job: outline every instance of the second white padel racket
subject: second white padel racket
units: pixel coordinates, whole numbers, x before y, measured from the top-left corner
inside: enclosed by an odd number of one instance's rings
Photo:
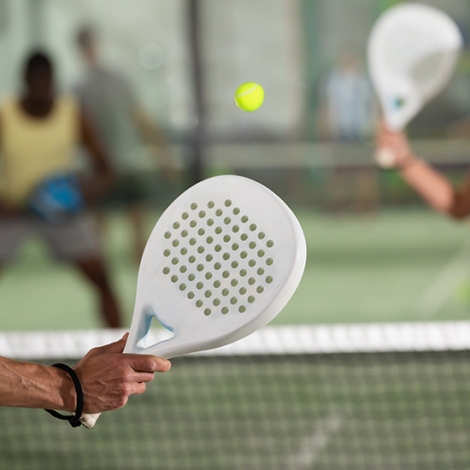
[[[285,203],[269,189],[247,178],[227,175],[208,179],[190,188],[171,204],[158,221],[146,246],[139,271],[135,307],[129,336],[124,352],[151,354],[168,359],[190,353],[222,346],[238,340],[252,333],[268,323],[283,309],[295,291],[302,277],[306,261],[306,242],[300,223]],[[160,343],[148,346],[146,342],[151,322],[155,316],[174,336]],[[84,415],[81,422],[89,428],[93,427],[99,415]]]
[[[461,34],[455,22],[445,13],[435,8],[416,3],[407,3],[387,10],[377,21],[370,35],[368,43],[368,63],[370,74],[378,95],[387,127],[393,130],[402,130],[418,114],[425,104],[439,94],[446,85],[453,74],[463,42]],[[393,156],[383,149],[376,156],[378,164],[383,167],[393,167]]]

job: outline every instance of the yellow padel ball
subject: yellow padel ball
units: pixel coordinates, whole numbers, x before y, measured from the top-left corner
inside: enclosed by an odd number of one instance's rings
[[[262,105],[264,101],[264,95],[265,95],[263,87],[257,83],[253,82],[244,83],[237,88],[234,98],[235,98],[235,102],[240,109],[247,112],[252,112],[258,110]]]

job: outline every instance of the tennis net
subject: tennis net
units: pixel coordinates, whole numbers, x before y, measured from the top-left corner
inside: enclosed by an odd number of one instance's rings
[[[176,359],[169,373],[157,376],[144,395],[132,398],[124,409],[103,414],[94,430],[74,429],[39,410],[0,408],[0,470],[66,469],[240,469],[299,470],[320,469],[449,470],[470,468],[470,322],[444,323],[278,327],[268,327],[242,341],[218,350]],[[115,340],[120,332],[87,331],[79,332],[0,334],[0,355],[49,363],[60,361],[72,364],[91,347]]]

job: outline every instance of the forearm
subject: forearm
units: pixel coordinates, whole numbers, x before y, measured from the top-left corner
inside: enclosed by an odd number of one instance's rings
[[[66,411],[74,411],[76,398],[74,386],[72,381],[66,372],[56,368],[28,362],[19,362],[4,358],[0,358],[0,406],[55,409]]]
[[[422,160],[413,157],[400,171],[402,177],[431,207],[440,212],[453,215],[455,198],[455,191],[453,187],[447,179]]]

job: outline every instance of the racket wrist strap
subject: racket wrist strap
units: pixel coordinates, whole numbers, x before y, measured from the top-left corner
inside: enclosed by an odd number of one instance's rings
[[[76,392],[76,409],[75,414],[71,415],[63,415],[54,410],[46,409],[45,411],[53,416],[58,419],[68,421],[72,427],[79,427],[81,424],[80,419],[82,415],[83,411],[83,393],[80,381],[77,375],[73,369],[65,364],[60,363],[56,363],[51,366],[62,370],[69,374],[74,384]]]

